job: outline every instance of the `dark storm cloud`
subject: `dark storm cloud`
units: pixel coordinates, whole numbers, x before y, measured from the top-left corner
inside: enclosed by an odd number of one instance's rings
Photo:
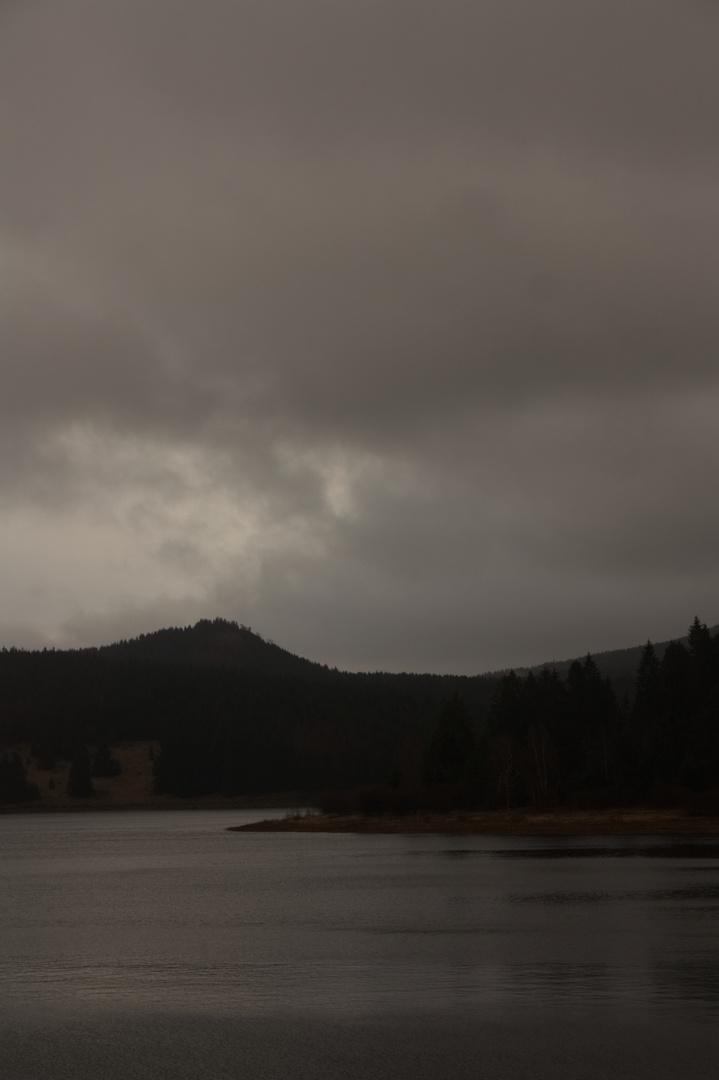
[[[249,622],[299,651],[346,664],[473,670],[680,632],[695,610],[711,621],[719,598],[719,573],[711,542],[719,522],[709,492],[717,463],[719,227],[719,9],[699,0],[405,2],[166,0],[29,2],[0,7],[0,333],[3,379],[0,487],[20,538],[23,515],[52,513],[89,552],[114,536],[117,564],[131,567],[110,586],[78,586],[77,601],[30,602],[32,632],[93,639],[115,626],[132,633],[175,611],[175,623],[215,612]],[[6,600],[14,623],[28,622],[21,591]],[[31,555],[13,565],[31,580]],[[169,577],[158,585],[152,561]]]

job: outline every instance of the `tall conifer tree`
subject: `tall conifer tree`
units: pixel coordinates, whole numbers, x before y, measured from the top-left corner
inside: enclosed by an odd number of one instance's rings
[[[67,785],[67,794],[73,798],[86,798],[94,795],[91,773],[91,765],[88,750],[84,744],[80,744],[76,749],[69,771]]]

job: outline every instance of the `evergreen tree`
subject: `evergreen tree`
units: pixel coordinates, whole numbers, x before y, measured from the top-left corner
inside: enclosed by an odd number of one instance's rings
[[[680,775],[683,784],[696,791],[705,790],[719,783],[719,667],[716,644],[707,627],[695,617],[688,634],[689,653],[691,661],[692,698],[690,711],[687,717],[687,740]]]
[[[632,714],[635,725],[640,728],[644,728],[656,722],[660,699],[660,665],[653,644],[648,640],[642,652],[635,684],[635,695]]]
[[[642,652],[635,683],[635,692],[626,749],[629,760],[625,765],[632,778],[632,786],[641,790],[657,783],[661,769],[662,754],[660,736],[661,700],[661,685],[660,664],[652,643],[648,640]]]
[[[435,732],[427,750],[425,762],[425,778],[428,783],[453,784],[468,780],[474,769],[476,753],[476,738],[467,709],[459,695],[455,693],[444,706]]]
[[[689,653],[691,659],[693,688],[695,697],[695,709],[701,710],[719,675],[719,667],[714,642],[707,626],[695,616],[688,633],[688,641]]]
[[[566,695],[565,688],[555,669],[544,668],[536,678],[530,673],[525,682],[522,696],[526,715],[523,742],[519,758],[524,800],[530,802],[536,808],[543,808],[556,803],[558,796],[558,777],[557,736],[560,731],[566,705]]]
[[[490,736],[501,735],[518,736],[524,725],[525,683],[515,672],[511,672],[500,679],[491,699],[487,724],[487,729]]]
[[[113,755],[107,742],[101,742],[98,746],[92,761],[91,775],[94,777],[113,777],[119,775],[121,771],[120,764]]]
[[[86,798],[95,794],[92,782],[90,758],[87,747],[83,744],[79,744],[72,759],[67,782],[67,795],[73,798]]]
[[[615,695],[609,680],[602,677],[589,653],[582,662],[576,660],[569,669],[567,680],[567,698],[568,716],[566,750],[566,766],[572,788],[579,791],[583,788],[611,787],[615,781],[614,763],[618,731],[618,709]]]
[[[56,762],[56,749],[51,743],[38,740],[33,740],[31,746],[31,752],[36,761],[37,768],[44,771],[48,771],[54,769]]]
[[[689,742],[690,722],[693,711],[692,663],[689,652],[679,641],[673,641],[667,646],[660,665],[661,713],[657,736],[660,748],[659,761],[659,781],[664,784],[674,784],[681,781],[681,767]]]
[[[19,754],[5,754],[0,760],[0,802],[6,802],[10,803],[31,801],[39,799],[40,794],[36,786],[28,782],[25,767]]]

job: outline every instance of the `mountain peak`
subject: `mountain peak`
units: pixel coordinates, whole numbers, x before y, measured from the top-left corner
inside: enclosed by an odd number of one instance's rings
[[[100,648],[98,652],[110,658],[141,658],[171,664],[189,664],[196,667],[215,667],[277,675],[318,675],[326,670],[323,666],[295,655],[264,638],[250,627],[222,618],[200,620],[192,626],[162,629]]]

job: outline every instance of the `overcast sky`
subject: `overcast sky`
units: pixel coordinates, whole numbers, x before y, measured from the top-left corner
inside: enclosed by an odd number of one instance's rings
[[[0,0],[0,645],[85,646],[217,615],[243,622],[296,653],[346,668],[477,672],[679,636],[694,616],[719,622],[719,3],[701,0]]]

